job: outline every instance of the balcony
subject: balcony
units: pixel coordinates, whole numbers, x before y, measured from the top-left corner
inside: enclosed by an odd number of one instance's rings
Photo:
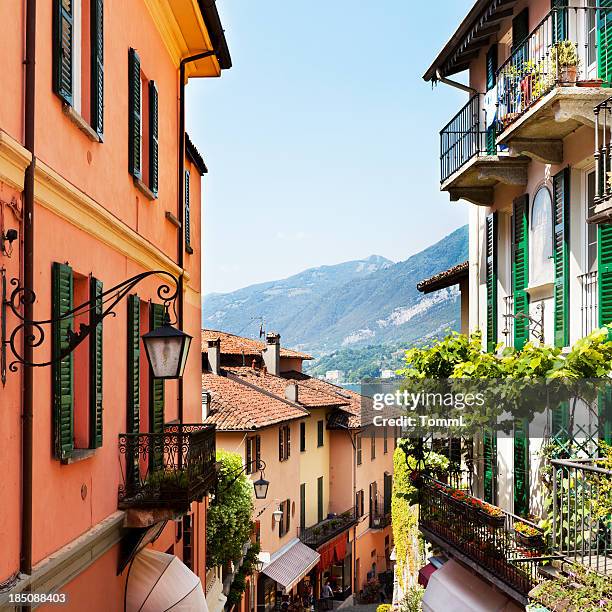
[[[532,544],[523,540],[514,532],[514,525],[519,521],[537,529],[534,525],[523,519],[499,509],[499,516],[494,520],[475,507],[456,499],[451,495],[457,490],[429,477],[424,477],[420,493],[419,528],[426,538],[450,553],[454,557],[469,566],[523,605],[527,604],[529,591],[541,581],[538,568],[542,562],[549,561],[552,557],[545,554],[543,533],[539,531]]]
[[[192,502],[201,500],[215,487],[216,479],[215,426],[199,424],[170,424],[164,426],[164,433],[119,434],[120,459],[123,481],[119,488],[118,505],[120,509],[133,510],[146,510],[145,514],[161,519],[188,511]],[[138,522],[136,514],[134,519]]]
[[[525,155],[545,163],[561,163],[563,159],[563,139],[581,126],[593,127],[595,121],[594,106],[609,96],[598,75],[606,72],[607,48],[600,53],[599,44],[612,35],[612,8],[565,7],[552,10],[521,44],[515,45],[511,54],[498,70],[496,79],[498,144],[507,145],[511,155]],[[578,59],[578,66],[563,66],[568,57],[568,51]]]
[[[340,514],[331,514],[325,519],[308,528],[300,529],[299,537],[301,541],[312,549],[316,549],[356,524],[358,520],[355,507],[353,507]]]
[[[493,190],[495,185],[500,182],[517,185],[525,185],[527,181],[527,159],[513,159],[501,152],[495,143],[495,132],[486,129],[486,116],[482,110],[482,96],[478,94],[473,96],[440,132],[440,156],[441,190],[449,192],[452,202],[462,198],[479,205],[491,205],[493,201]]]
[[[612,470],[605,468],[610,465],[610,460],[596,459],[579,459],[565,460],[560,459],[551,461],[553,469],[553,500],[552,547],[566,558],[601,574],[612,576]]]
[[[391,524],[391,508],[384,508],[381,506],[379,506],[370,512],[369,519],[369,528],[376,530],[380,530],[385,528]]]

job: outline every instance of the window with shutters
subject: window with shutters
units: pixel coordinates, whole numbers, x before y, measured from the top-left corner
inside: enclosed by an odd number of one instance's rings
[[[300,426],[300,452],[305,452],[306,450],[306,423],[301,421]]]
[[[191,188],[190,171],[185,169],[184,186],[184,216],[183,220],[184,226],[184,234],[185,250],[192,255],[193,249],[191,245],[191,211],[190,207],[191,203]]]
[[[56,458],[66,461],[89,456],[88,450],[103,446],[103,369],[102,325],[101,321],[89,336],[70,353],[53,364],[54,448]],[[60,317],[74,308],[75,304],[90,303],[94,311],[80,313],[53,326],[52,345],[54,360],[68,350],[68,333],[78,329],[82,325],[92,325],[93,317],[102,310],[101,295],[103,290],[101,282],[95,278],[74,272],[69,265],[56,263],[52,267],[52,291],[53,319]]]
[[[93,139],[101,141],[103,135],[104,111],[104,0],[53,0],[53,90],[65,103],[68,114],[79,127]]]
[[[246,473],[249,474],[256,472],[261,458],[261,437],[257,435],[247,437],[245,444],[245,459]]]
[[[385,425],[385,427],[383,427],[383,453],[386,454],[388,453],[388,429]]]
[[[320,419],[317,423],[317,446],[321,448],[324,444],[324,421]]]
[[[586,263],[586,272],[593,272],[597,270],[597,224],[589,223],[586,220],[590,218],[595,212],[595,197],[596,193],[595,184],[595,171],[592,171],[587,174],[586,184],[586,216],[585,222],[586,230],[586,251],[585,255]]]
[[[317,478],[317,522],[321,522],[324,517],[324,485],[323,476]]]
[[[286,535],[290,530],[291,508],[291,503],[289,499],[282,501],[280,507],[282,514],[279,524],[279,536],[282,537]]]
[[[135,184],[148,199],[154,199],[158,196],[159,178],[159,97],[156,83],[148,78],[142,68],[140,58],[136,50],[131,48],[128,54],[128,151],[129,172],[133,175]]]
[[[359,490],[356,494],[356,514],[358,518],[364,516],[364,492],[363,490]]]
[[[289,459],[290,455],[290,427],[287,425],[279,427],[279,461],[283,462]]]
[[[356,461],[357,465],[361,465],[362,463],[362,435],[357,433],[356,438]]]
[[[302,483],[300,486],[300,530],[303,531],[306,527],[306,484]]]
[[[541,187],[537,192],[533,200],[530,221],[530,251],[529,255],[530,269],[530,284],[535,286],[551,282],[553,278],[553,233],[552,200],[550,191],[545,187]]]
[[[164,380],[153,377],[152,371],[149,366],[148,378],[149,382],[149,433],[163,433],[165,418],[165,395]],[[164,325],[165,319],[165,307],[161,304],[151,303],[149,306],[148,329],[152,331]]]
[[[374,433],[372,431],[371,436],[371,459],[372,461],[376,459],[376,437]]]

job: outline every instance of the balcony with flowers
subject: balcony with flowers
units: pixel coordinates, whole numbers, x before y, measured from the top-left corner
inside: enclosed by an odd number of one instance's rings
[[[536,525],[471,495],[467,490],[454,488],[429,476],[423,476],[419,493],[420,510],[419,527],[425,538],[475,570],[519,602],[525,605],[528,601],[528,593],[543,580],[539,570],[540,565],[550,563],[555,557],[548,553],[544,532]]]

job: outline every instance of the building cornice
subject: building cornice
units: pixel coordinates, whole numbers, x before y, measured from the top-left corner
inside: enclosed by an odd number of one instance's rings
[[[25,170],[31,162],[32,157],[30,152],[5,131],[0,129],[0,180],[6,183],[12,187],[21,191],[24,186],[24,176]]]
[[[42,161],[37,159],[35,177],[35,199],[37,203],[114,250],[124,255],[147,270],[159,269],[177,276],[184,272],[184,281],[188,281],[190,276],[162,251],[152,244],[90,197],[64,178]]]

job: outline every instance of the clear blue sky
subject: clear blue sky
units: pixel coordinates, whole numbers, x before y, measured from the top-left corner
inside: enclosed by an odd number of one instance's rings
[[[404,0],[217,0],[234,64],[220,79],[193,79],[188,86],[187,128],[208,164],[203,200],[203,251],[204,293],[224,292],[257,282],[286,277],[307,268],[380,254],[396,261],[403,260],[467,222],[467,205],[450,202],[447,194],[439,193],[439,130],[467,99],[464,93],[441,84],[433,90],[420,77],[474,0],[439,0],[435,3]]]

